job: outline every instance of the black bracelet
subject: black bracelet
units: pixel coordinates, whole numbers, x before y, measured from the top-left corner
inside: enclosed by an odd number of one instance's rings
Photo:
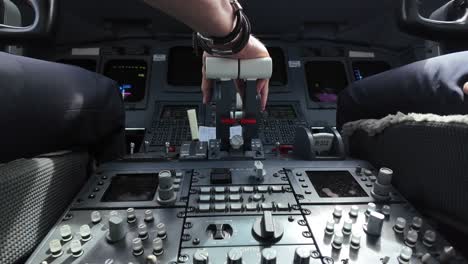
[[[236,24],[232,32],[224,37],[211,37],[211,38],[203,36],[202,33],[194,32],[193,37],[193,46],[196,54],[198,54],[198,47],[212,55],[227,56],[235,54],[241,51],[247,44],[249,40],[251,32],[251,27],[250,22],[244,13],[242,8],[239,3],[235,0],[229,0],[233,6],[236,18]]]

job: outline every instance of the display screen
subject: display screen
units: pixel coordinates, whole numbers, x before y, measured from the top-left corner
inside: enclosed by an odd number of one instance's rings
[[[148,75],[148,66],[146,61],[142,60],[109,60],[105,65],[104,71],[104,75],[114,80],[119,84],[120,90],[125,102],[135,103],[143,100],[145,96],[146,92],[146,87]]]
[[[161,110],[161,114],[160,119],[179,120],[184,120],[188,119],[187,114],[187,110],[194,109],[198,112],[198,108],[199,107],[191,105],[193,106],[164,106],[162,112]]]
[[[171,48],[169,52],[168,65],[167,80],[168,84],[175,86],[200,86],[202,77],[202,56],[203,52],[201,50],[198,52],[199,56],[196,56],[192,47],[187,47],[180,46]],[[270,80],[270,86],[283,86],[287,84],[287,72],[285,56],[281,48],[277,47],[269,47],[268,51],[272,59],[273,65],[273,69],[272,76]]]
[[[368,196],[351,174],[347,171],[306,171],[307,174],[312,184],[320,197],[327,198],[354,197],[366,197]]]
[[[270,81],[270,86],[282,86],[286,85],[288,81],[287,76],[286,60],[282,49],[278,47],[267,47],[268,51],[272,59],[273,67],[272,75]]]
[[[196,55],[192,47],[186,47],[181,46],[177,47],[170,48],[168,59],[168,65],[167,80],[168,84],[175,86],[200,86],[202,77],[202,51],[198,52],[199,56]]]
[[[298,118],[297,117],[296,112],[293,106],[291,105],[279,105],[277,106],[267,106],[265,113],[267,115],[264,117],[271,119],[286,119],[290,120]]]
[[[102,199],[102,202],[115,202],[138,201],[152,201],[157,189],[159,182],[158,173],[154,173],[152,174],[119,174],[113,177],[111,183],[109,187],[106,191]]]
[[[96,72],[97,68],[97,64],[96,60],[90,59],[61,59],[63,60],[58,60],[57,62],[69,65],[77,66],[93,72]]]
[[[384,72],[391,69],[391,67],[387,62],[381,61],[356,61],[352,63],[354,76],[356,81],[377,74]]]
[[[308,61],[305,65],[306,76],[310,100],[317,102],[321,102],[336,103],[338,93],[348,85],[348,80],[346,74],[345,66],[342,62],[336,61]]]

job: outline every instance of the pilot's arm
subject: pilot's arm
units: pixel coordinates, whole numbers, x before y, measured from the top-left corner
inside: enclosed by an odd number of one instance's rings
[[[227,36],[233,29],[235,25],[236,19],[234,15],[234,9],[229,0],[143,0],[153,7],[157,8],[179,20],[196,31],[201,33],[205,36],[220,37]],[[250,35],[248,43],[241,51],[228,57],[239,59],[251,59],[256,58],[269,57],[269,54],[265,46],[257,39]],[[261,97],[262,110],[264,109],[267,101],[269,86],[269,79],[257,80],[257,91]],[[205,78],[204,66],[202,72],[203,76],[202,81],[203,103],[207,103],[211,98],[211,92],[213,84],[211,80]],[[240,93],[244,89],[243,82],[237,81],[236,83]],[[205,52],[203,58],[210,55]]]

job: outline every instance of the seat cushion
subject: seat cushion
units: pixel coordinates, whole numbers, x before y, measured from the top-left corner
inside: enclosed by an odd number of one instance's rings
[[[0,163],[19,158],[31,157],[44,153],[79,147],[100,151],[101,144],[115,135],[123,133],[125,124],[125,114],[123,102],[117,83],[101,75],[77,67],[8,54],[0,52],[0,85],[2,92],[0,99],[0,145],[2,149],[0,153]],[[124,147],[124,139],[122,139],[122,150]]]
[[[459,52],[413,63],[402,67],[363,79],[352,84],[340,93],[338,100],[337,119],[337,127],[341,130],[342,125],[350,121],[371,118],[378,119],[390,114],[394,114],[399,111],[405,113],[415,112],[420,113],[430,113],[442,115],[461,114],[468,114],[468,97],[462,92],[463,84],[468,81],[468,52]]]

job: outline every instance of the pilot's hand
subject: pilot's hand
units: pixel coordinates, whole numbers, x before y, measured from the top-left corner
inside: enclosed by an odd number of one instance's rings
[[[466,95],[468,95],[468,82],[466,82],[463,87],[463,90]]]
[[[252,36],[251,36],[248,43],[245,48],[238,53],[234,55],[227,57],[238,59],[253,59],[258,58],[271,57],[270,56],[266,48],[259,40]],[[205,63],[205,58],[211,55],[205,52],[203,55],[202,80],[202,84],[201,87],[203,95],[203,103],[207,103],[211,100],[213,84],[213,80],[210,80],[206,78],[204,63]],[[258,79],[256,86],[257,92],[261,98],[261,107],[264,111],[266,106],[268,96],[269,86],[269,79]],[[245,83],[240,80],[236,80],[236,86],[242,97],[245,87]]]

